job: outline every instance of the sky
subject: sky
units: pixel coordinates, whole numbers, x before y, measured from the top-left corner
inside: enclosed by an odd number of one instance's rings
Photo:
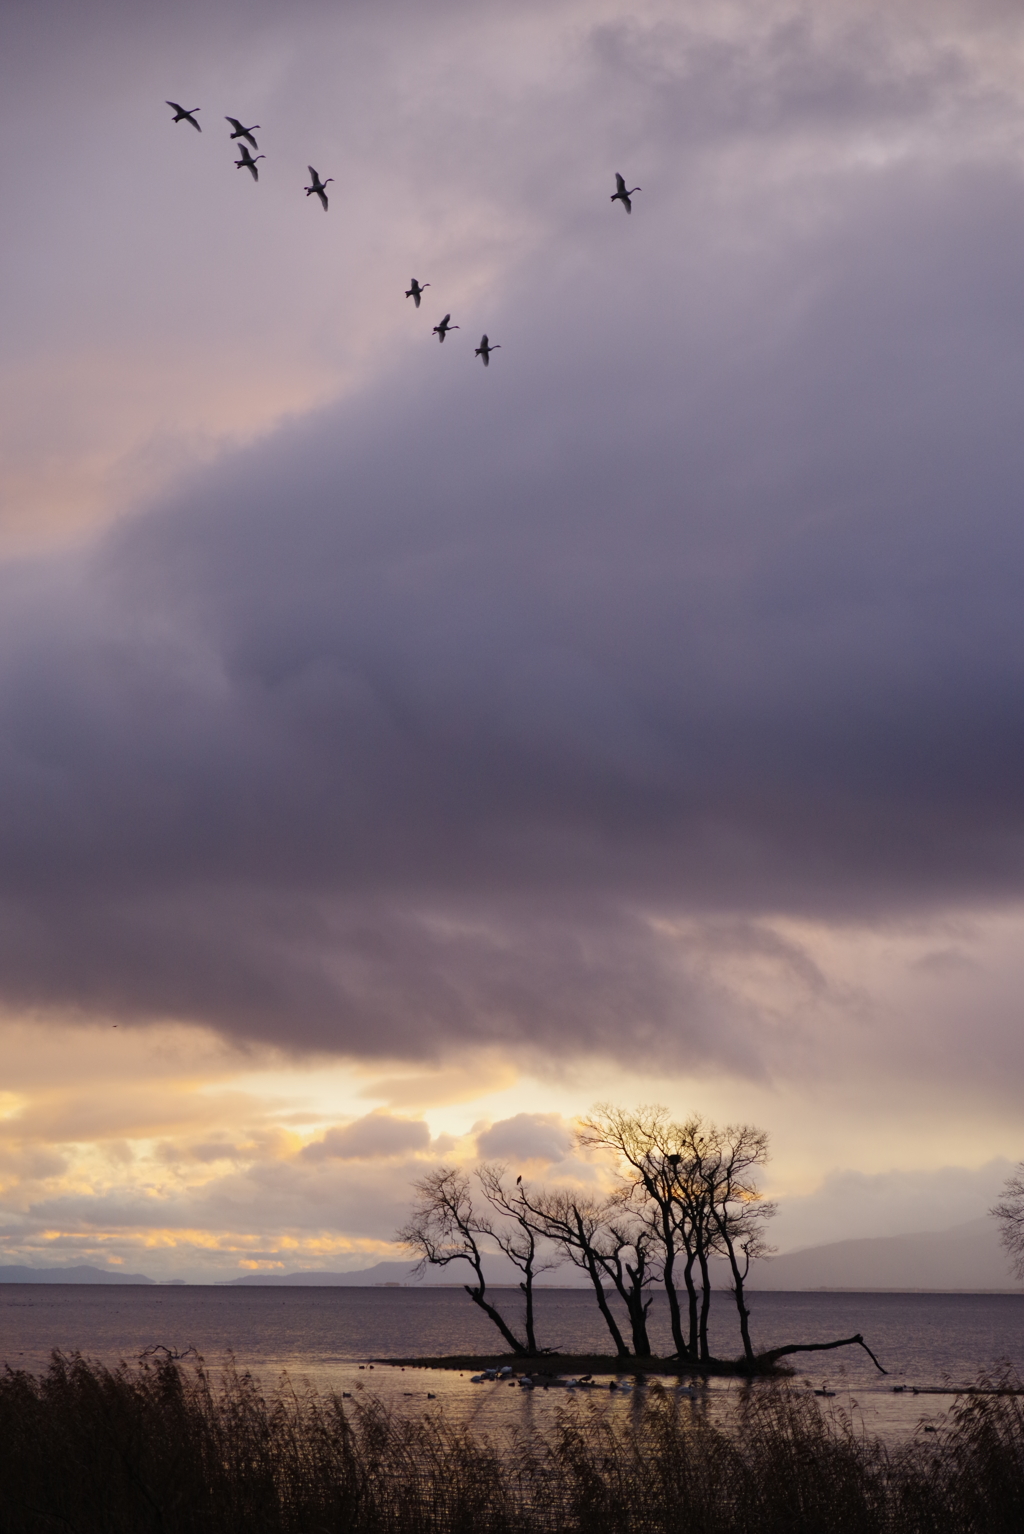
[[[649,1103],[767,1129],[778,1247],[949,1226],[983,1213],[1024,1151],[1024,632],[1024,16],[999,0],[547,0],[207,1],[8,4],[0,53],[0,888],[0,1263],[105,1265],[195,1281],[319,1267],[350,1269],[392,1256],[415,1178],[437,1164],[497,1156],[541,1179],[600,1183],[602,1169],[572,1148],[572,1119],[596,1102]],[[225,114],[259,125],[260,179],[236,169]],[[638,186],[631,216],[611,200],[616,170]],[[328,212],[304,193],[310,164],[330,183]],[[173,120],[165,98],[198,107],[202,133]],[[499,348],[486,371],[473,353],[484,331]],[[404,295],[412,276],[429,285],[419,311]]]

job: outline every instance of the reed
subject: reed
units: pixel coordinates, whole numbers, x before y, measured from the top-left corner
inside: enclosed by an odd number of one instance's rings
[[[9,1370],[0,1379],[0,1534],[366,1534],[735,1534],[876,1534],[1017,1534],[1024,1525],[1024,1409],[1018,1396],[960,1397],[946,1430],[892,1449],[856,1433],[841,1412],[822,1413],[814,1399],[786,1384],[759,1384],[744,1391],[729,1427],[715,1426],[700,1408],[653,1387],[626,1412],[603,1412],[584,1402],[567,1405],[544,1440],[513,1434],[489,1441],[441,1414],[417,1418],[388,1410],[375,1399],[344,1400],[284,1388],[267,1395],[250,1375],[231,1367],[212,1375],[201,1362],[159,1354],[113,1370],[80,1357],[57,1355],[41,1377]]]

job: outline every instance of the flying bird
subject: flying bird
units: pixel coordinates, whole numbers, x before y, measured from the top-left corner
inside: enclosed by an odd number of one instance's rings
[[[243,144],[240,147],[241,158],[235,162],[236,168],[247,168],[252,174],[254,181],[258,181],[259,175],[256,161],[266,157],[262,154],[259,154],[254,158],[250,155],[248,147]]]
[[[235,118],[226,115],[225,120],[231,124],[233,130],[230,136],[231,140],[242,139],[247,141],[254,150],[258,149],[258,144],[254,137],[254,129],[261,127],[258,123],[247,129]]]
[[[489,365],[489,358],[490,354],[493,350],[500,349],[500,345],[494,345],[490,344],[486,333],[481,337],[481,342],[479,347],[475,349],[474,355],[482,357],[485,367]]]
[[[446,335],[450,330],[460,328],[459,326],[450,324],[450,313],[445,315],[441,323],[433,328],[433,332],[439,336],[439,340],[442,344]]]
[[[425,288],[430,286],[429,283],[421,285],[415,278],[412,278],[410,290],[406,290],[405,297],[414,297],[415,306],[418,310],[420,306],[421,298]]]
[[[638,186],[627,190],[624,179],[620,173],[616,173],[615,177],[616,183],[616,191],[611,197],[611,201],[621,200],[627,214],[631,213],[631,198],[634,193],[643,189]]]
[[[188,121],[198,131],[202,131],[201,127],[196,120],[193,114],[197,112],[201,108],[185,109],[179,104],[173,101],[167,100],[166,104],[172,108],[175,112],[174,123],[184,120]]]
[[[314,194],[319,197],[324,211],[328,211],[328,199],[325,186],[335,178],[326,178],[326,181],[321,181],[316,170],[312,166],[308,166],[309,171],[313,184],[305,189],[307,197]]]

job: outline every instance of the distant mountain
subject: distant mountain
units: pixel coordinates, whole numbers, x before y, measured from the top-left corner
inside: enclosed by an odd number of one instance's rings
[[[816,1289],[985,1291],[996,1290],[1020,1292],[1020,1286],[1014,1283],[1005,1251],[999,1244],[997,1221],[986,1215],[945,1230],[888,1237],[852,1239],[790,1252],[756,1264],[749,1282],[750,1289],[807,1291]]]
[[[996,1222],[988,1215],[943,1231],[877,1238],[852,1239],[793,1251],[756,1264],[749,1281],[750,1289],[803,1291],[821,1289],[875,1290],[1020,1291],[1011,1276],[1006,1256],[999,1243]],[[275,1275],[256,1272],[227,1282],[237,1286],[458,1286],[472,1275],[463,1263],[428,1271],[425,1276],[414,1277],[412,1263],[383,1261],[367,1268],[342,1272],[324,1270]],[[511,1264],[496,1257],[485,1260],[485,1278],[493,1285],[518,1284],[521,1275]],[[539,1282],[555,1287],[585,1287],[589,1280],[567,1265],[542,1275]],[[717,1263],[712,1277],[716,1287],[728,1287],[729,1277],[726,1265]]]
[[[143,1274],[133,1274],[101,1269],[91,1265],[81,1265],[65,1267],[35,1268],[13,1265],[0,1266],[0,1283],[43,1284],[117,1284],[150,1285],[156,1282]]]
[[[227,1281],[221,1281],[227,1286],[371,1286],[392,1283],[404,1284],[417,1282],[412,1276],[410,1264],[403,1262],[380,1262],[368,1268],[344,1272],[324,1270],[313,1270],[284,1274],[253,1273]]]
[[[402,1261],[381,1261],[367,1268],[340,1272],[324,1270],[315,1270],[284,1274],[253,1273],[226,1282],[233,1286],[342,1286],[371,1287],[387,1285],[410,1285],[416,1287],[459,1286],[471,1280],[472,1274],[467,1264],[454,1263],[446,1268],[428,1269],[424,1276],[414,1276],[414,1264]],[[494,1285],[518,1285],[522,1275],[507,1259],[495,1256],[484,1259],[484,1275],[487,1282]],[[545,1273],[538,1282],[547,1282],[560,1287],[576,1287],[574,1269],[561,1269],[556,1273]]]

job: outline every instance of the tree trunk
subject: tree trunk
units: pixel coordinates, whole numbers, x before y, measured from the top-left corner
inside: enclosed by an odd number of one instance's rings
[[[674,1280],[675,1251],[673,1244],[667,1243],[663,1271],[663,1278],[669,1306],[671,1331],[678,1358],[683,1359],[689,1356],[689,1348],[683,1337],[680,1306]]]
[[[646,1323],[646,1306],[643,1306],[638,1296],[630,1298],[629,1307],[630,1323],[634,1352],[637,1357],[651,1357],[651,1350]]]
[[[465,1290],[470,1297],[488,1316],[497,1327],[510,1346],[513,1352],[519,1355],[526,1356],[528,1350],[514,1335],[499,1312],[485,1299],[482,1288],[466,1285]]]
[[[605,1320],[615,1345],[617,1356],[622,1357],[629,1357],[629,1351],[608,1305],[606,1297],[595,1262],[588,1255],[587,1262],[587,1269],[590,1275],[598,1305]]]
[[[644,1302],[642,1286],[644,1270],[644,1265],[641,1259],[636,1270],[625,1265],[630,1282],[628,1288],[620,1282],[620,1292],[627,1305],[630,1320],[634,1350],[636,1357],[651,1357],[651,1347],[647,1330],[647,1315],[651,1301]]]
[[[736,1257],[734,1244],[727,1231],[723,1229],[722,1234],[728,1256],[733,1277],[733,1294],[737,1309],[745,1360],[750,1366],[755,1362],[749,1331],[749,1312],[745,1304],[744,1285],[745,1274],[741,1273]]]
[[[698,1306],[696,1288],[693,1281],[693,1267],[697,1253],[688,1253],[684,1269],[684,1282],[687,1294],[689,1338],[688,1355],[695,1359],[700,1358],[699,1339]]]
[[[527,1347],[530,1355],[536,1355],[538,1351],[536,1343],[534,1327],[534,1309],[532,1256],[528,1256],[526,1260],[525,1272],[525,1281],[520,1283],[520,1287],[525,1297],[525,1324]]]
[[[701,1248],[699,1256],[702,1284],[702,1290],[699,1326],[699,1338],[700,1358],[701,1362],[707,1362],[711,1359],[708,1341],[708,1318],[711,1300],[711,1284],[706,1252]]]

